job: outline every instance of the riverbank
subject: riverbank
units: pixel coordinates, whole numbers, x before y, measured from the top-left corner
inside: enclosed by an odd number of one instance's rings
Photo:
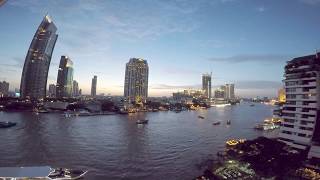
[[[307,176],[313,178],[320,177],[319,170],[308,168],[306,170],[306,162],[305,162],[307,154],[303,151],[298,151],[291,148],[284,143],[276,140],[263,137],[259,137],[252,140],[248,140],[236,143],[227,143],[225,150],[218,153],[217,155],[217,159],[211,168],[205,170],[203,175],[196,178],[197,180],[204,179],[210,180],[215,179],[299,179],[307,177]]]

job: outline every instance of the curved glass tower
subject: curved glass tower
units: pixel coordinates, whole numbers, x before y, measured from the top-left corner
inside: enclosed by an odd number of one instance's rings
[[[50,64],[53,50],[58,36],[56,33],[57,29],[55,25],[47,14],[43,19],[36,32],[34,36],[28,51],[25,61],[22,74],[20,88],[21,97],[24,98],[37,99],[41,99],[45,97],[46,93],[47,78]]]
[[[59,98],[65,98],[72,97],[73,83],[73,63],[68,56],[61,56],[61,58],[58,73],[56,88],[56,97]]]

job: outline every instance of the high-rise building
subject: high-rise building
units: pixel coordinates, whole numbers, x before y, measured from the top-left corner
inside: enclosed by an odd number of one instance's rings
[[[215,90],[214,93],[214,97],[217,99],[224,99],[225,97],[225,92],[224,88],[219,88]]]
[[[8,96],[9,90],[9,83],[5,81],[1,82],[0,83],[0,97],[4,97]]]
[[[149,69],[147,61],[143,59],[139,58],[131,58],[127,64],[126,65],[125,77],[124,90],[124,94],[125,98],[131,102],[131,101],[135,101],[137,103],[145,102],[148,96],[148,79]]]
[[[75,97],[79,96],[79,86],[77,81],[73,80],[73,97]]]
[[[48,97],[55,98],[56,96],[56,85],[54,84],[49,84],[49,88]]]
[[[286,95],[285,90],[286,89],[282,88],[278,90],[278,101],[281,103],[285,103],[286,101]]]
[[[297,149],[307,150],[311,146],[309,158],[316,158],[320,159],[320,119],[319,115],[320,105],[320,87],[319,83],[320,79],[320,52],[315,55],[312,55],[295,58],[287,63],[285,67],[285,78],[284,80],[285,84],[286,102],[283,106],[282,114],[283,122],[282,122],[278,139]]]
[[[96,96],[97,82],[97,76],[96,75],[92,78],[91,91],[91,96],[94,97]]]
[[[225,87],[225,99],[230,100],[231,99],[235,99],[234,86],[234,84],[226,84]]]
[[[39,99],[44,98],[46,94],[47,78],[50,64],[53,50],[58,36],[56,33],[57,28],[48,15],[46,15],[43,19],[36,32],[34,36],[28,51],[25,61],[22,74],[20,88],[20,93],[22,98]]]
[[[73,79],[73,63],[68,56],[61,56],[59,68],[58,73],[56,88],[56,97],[59,98],[65,98],[72,97]]]
[[[202,76],[202,89],[204,92],[204,97],[208,99],[212,98],[211,97],[211,89],[212,75],[208,73],[204,74]]]

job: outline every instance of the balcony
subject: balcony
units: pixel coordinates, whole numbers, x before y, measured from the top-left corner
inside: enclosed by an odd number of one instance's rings
[[[306,137],[302,137],[295,135],[292,137],[291,138],[291,139],[298,143],[309,145],[311,142],[311,138]]]
[[[315,115],[318,113],[314,110],[308,110],[310,111],[305,111],[297,112],[297,113],[311,115]]]
[[[299,100],[306,101],[316,101],[317,100],[316,96],[304,96],[306,97],[301,97],[301,99]]]
[[[291,119],[296,119],[295,115],[294,117],[283,115],[282,114],[282,118]]]
[[[302,87],[315,87],[316,86],[316,82],[314,81],[307,83],[302,83],[304,84],[300,83],[295,83],[291,84],[289,83],[285,83],[285,87],[287,88]]]
[[[303,65],[301,66],[300,66],[296,69],[303,69],[310,68],[312,66],[310,65]]]
[[[301,117],[296,118],[299,120],[302,120],[314,122],[316,121],[316,117],[309,117],[305,118]]]
[[[308,87],[311,86],[309,87],[316,86],[316,82],[310,82],[308,83],[300,85],[303,87]]]
[[[299,126],[311,128],[315,128],[315,124],[309,123],[305,124],[301,124],[301,121],[299,125]]]
[[[281,132],[282,130],[291,132],[295,132],[296,130],[293,128],[292,128],[281,126],[280,128]],[[291,134],[287,134],[291,136],[293,135]]]

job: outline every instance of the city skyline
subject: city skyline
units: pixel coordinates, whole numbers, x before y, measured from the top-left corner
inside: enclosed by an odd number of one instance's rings
[[[3,42],[0,52],[0,62],[3,68],[1,79],[10,82],[10,90],[19,87],[23,63],[30,41],[44,14],[49,13],[52,17],[59,30],[59,37],[53,55],[49,72],[48,84],[55,83],[57,75],[60,54],[67,54],[74,58],[75,79],[79,79],[79,85],[86,94],[90,94],[91,77],[96,73],[99,77],[99,87],[96,94],[109,93],[113,95],[122,95],[123,91],[124,67],[128,58],[137,56],[147,60],[150,67],[149,88],[149,96],[170,96],[172,92],[188,88],[201,89],[199,78],[203,72],[213,71],[212,87],[231,82],[236,84],[237,95],[244,96],[276,96],[277,91],[282,85],[283,65],[294,57],[305,54],[314,54],[320,43],[318,39],[313,38],[320,28],[315,19],[320,13],[316,11],[320,4],[313,0],[305,1],[301,0],[276,2],[223,0],[194,2],[190,1],[175,1],[164,3],[160,1],[144,2],[134,2],[96,1],[92,3],[81,1],[63,2],[37,1],[9,1],[0,8],[0,21],[4,28],[3,32],[0,36]],[[16,26],[18,22],[24,27],[24,32]],[[141,13],[135,12],[135,8],[147,10]],[[143,16],[149,12],[155,12],[150,14],[149,19]],[[287,28],[276,26],[283,23]],[[90,20],[85,16],[90,13]],[[282,12],[282,8],[286,8],[286,12]],[[5,20],[10,16],[11,21]],[[66,9],[73,9],[69,13]],[[305,25],[311,28],[304,29]],[[132,4],[131,8],[126,4]],[[120,10],[117,13],[113,9]],[[164,19],[160,17],[166,15]]]

